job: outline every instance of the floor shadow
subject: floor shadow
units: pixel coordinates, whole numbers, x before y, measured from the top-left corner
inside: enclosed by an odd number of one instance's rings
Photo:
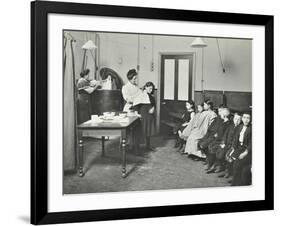
[[[126,173],[126,176],[125,177],[129,176],[130,174],[136,170],[142,165],[146,162],[144,161],[141,161],[137,162],[137,163],[133,165],[133,167],[129,169]]]
[[[111,156],[108,155],[104,156],[95,156],[95,158],[91,159],[88,163],[84,165],[84,173],[86,173],[95,165],[109,165],[114,166],[112,165],[120,166],[122,163],[122,159],[121,155],[119,156],[115,156],[117,155]],[[147,157],[148,153],[144,153],[143,155],[139,156],[134,155],[130,154],[127,155],[126,165],[134,164],[134,167],[128,171],[126,175],[128,175],[132,172],[138,167],[143,164],[147,161]]]

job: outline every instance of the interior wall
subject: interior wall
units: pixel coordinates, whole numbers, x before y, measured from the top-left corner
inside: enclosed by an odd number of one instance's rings
[[[139,73],[139,85],[143,86],[147,81],[151,81],[159,88],[160,62],[160,54],[171,53],[194,53],[194,74],[193,76],[194,90],[201,91],[202,67],[202,49],[191,48],[190,44],[194,39],[194,37],[147,35],[126,34],[118,33],[98,33],[100,40],[100,45],[99,49],[100,55],[100,67],[108,67],[114,70],[120,75],[124,82],[127,82],[126,74],[129,69],[137,67],[139,57],[140,68]],[[251,92],[252,88],[251,79],[252,68],[251,59],[252,49],[251,40],[231,39],[218,39],[223,63],[227,72],[223,73],[217,45],[215,38],[203,38],[208,46],[204,50],[204,83],[203,85],[205,90],[240,91]],[[70,33],[76,40],[74,47],[75,55],[75,66],[76,78],[79,78],[81,70],[83,55],[82,45],[91,38],[95,43],[96,33],[92,32],[81,32],[71,31]],[[87,51],[87,66],[90,70],[90,78],[94,78],[95,70],[94,60],[91,54]],[[150,68],[153,61],[153,72]],[[138,54],[138,42],[140,46]]]
[[[227,39],[219,39],[219,43],[222,60],[227,72],[223,73],[217,45],[215,38],[205,38],[204,40],[208,45],[204,50],[204,90],[251,91],[251,40]],[[151,35],[139,35],[139,43],[140,47],[139,58],[140,62],[139,81],[140,86],[144,85],[146,81],[151,81],[155,83],[157,88],[159,86],[160,62],[159,58],[161,53],[195,53],[195,63],[194,86],[195,90],[201,90],[202,69],[202,49],[191,48],[190,44],[194,39],[194,37],[168,36],[154,36],[154,41]],[[126,82],[126,74],[129,69],[137,67],[138,51],[138,35],[132,34],[104,33],[100,33],[101,40],[100,53],[100,58],[101,66],[109,67],[115,70],[122,78]],[[151,72],[151,62],[154,62],[154,70]],[[152,43],[154,43],[154,48],[152,51]]]

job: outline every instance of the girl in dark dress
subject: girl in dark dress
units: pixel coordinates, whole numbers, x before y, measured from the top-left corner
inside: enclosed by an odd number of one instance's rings
[[[91,85],[91,83],[89,79],[89,74],[90,70],[88,69],[86,69],[80,73],[80,78],[77,83],[78,95],[78,100],[77,105],[78,109],[78,124],[82,123],[90,119],[91,115],[91,106],[90,95],[93,91],[97,89],[97,88],[100,84],[97,80],[94,85]]]
[[[154,132],[155,128],[155,113],[156,107],[155,100],[153,96],[153,93],[155,89],[155,85],[151,82],[147,82],[144,87],[144,92],[146,92],[149,97],[150,101],[150,104],[140,104],[134,107],[134,109],[138,111],[138,112],[141,116],[141,121],[142,131],[145,138],[145,144],[147,149],[154,150],[151,146],[150,139]]]
[[[218,173],[222,171],[223,169],[223,165],[221,160],[217,159],[217,154],[219,150],[220,152],[221,145],[224,144],[224,136],[226,132],[231,125],[232,123],[230,120],[230,111],[228,108],[224,108],[221,112],[220,116],[222,120],[221,124],[218,128],[215,135],[216,135],[214,140],[208,145],[207,154],[208,158],[208,162],[210,169],[206,172],[209,173],[214,173],[212,172]]]
[[[180,131],[181,132],[186,128],[193,117],[194,117],[195,113],[195,105],[194,101],[190,100],[189,99],[186,103],[186,109],[184,113],[182,115],[180,124],[177,125],[174,129],[174,134],[175,134],[177,138],[176,139],[175,148],[180,148],[177,150],[181,150],[185,142],[185,141],[178,136],[178,132]]]

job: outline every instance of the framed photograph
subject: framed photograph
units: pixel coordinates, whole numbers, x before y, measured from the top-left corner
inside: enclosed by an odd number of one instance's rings
[[[265,210],[273,210],[273,73],[273,16],[135,7],[36,1],[31,3],[31,224],[62,223],[203,214]]]

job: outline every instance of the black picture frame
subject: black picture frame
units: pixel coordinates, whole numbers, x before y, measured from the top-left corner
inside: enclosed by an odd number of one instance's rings
[[[36,1],[31,3],[31,224],[40,224],[63,223],[123,219],[159,217],[201,214],[208,214],[247,211],[270,210],[274,209],[274,185],[273,136],[274,115],[273,76],[273,45],[273,26],[274,20],[273,16],[265,15],[256,15],[232,13],[165,9],[103,5],[71,3],[53,2]],[[52,213],[48,212],[48,143],[48,59],[47,55],[48,21],[47,17],[49,13],[81,15],[110,16],[128,18],[139,18],[169,20],[187,21],[208,22],[229,24],[260,25],[265,26],[265,143],[265,200],[235,202],[213,203],[149,207],[99,210],[64,212],[60,212]]]

